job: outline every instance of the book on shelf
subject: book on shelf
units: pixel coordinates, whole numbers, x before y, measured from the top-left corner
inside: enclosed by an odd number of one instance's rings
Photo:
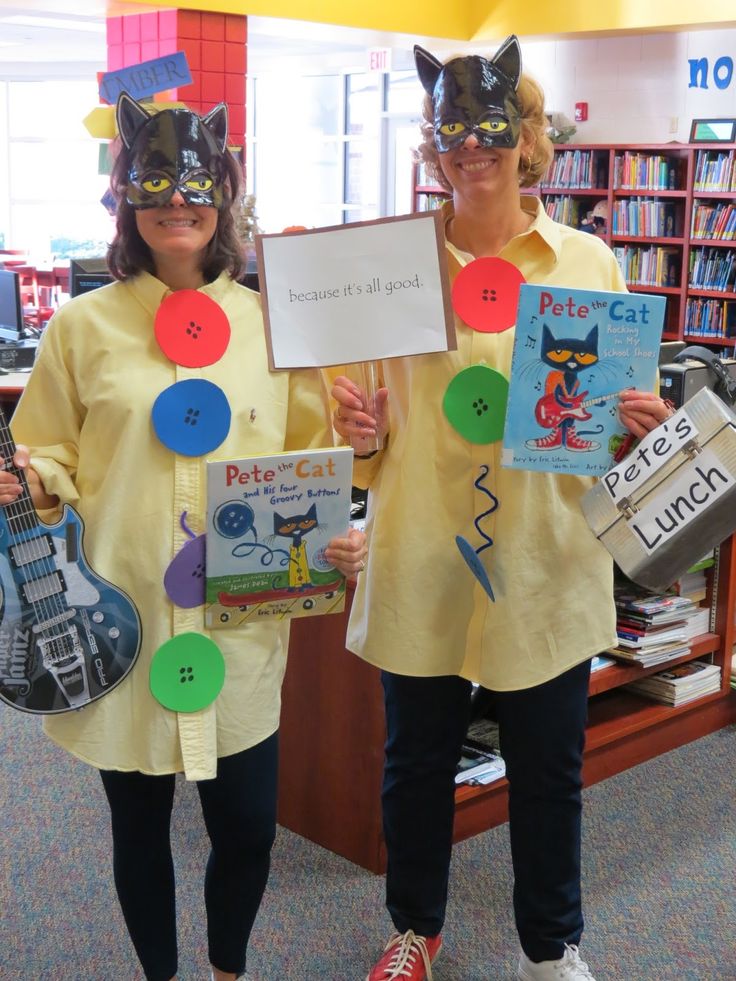
[[[644,190],[673,190],[678,188],[679,161],[671,157],[655,153],[626,150],[622,153],[617,155],[614,162],[614,188],[619,189]]]
[[[347,535],[350,519],[353,452],[349,446],[280,453],[207,463],[206,605],[205,622],[208,627],[229,627],[270,618],[280,619],[339,612],[344,608],[345,578],[325,559],[325,546],[332,537]]]
[[[690,288],[721,292],[730,292],[734,290],[736,279],[736,250],[715,246],[710,247],[696,247],[691,250],[689,257],[689,284]]]
[[[545,185],[556,188],[571,189],[592,189],[598,187],[606,188],[605,166],[598,156],[592,150],[576,149],[571,148],[556,152],[545,179]]]
[[[632,588],[628,582],[614,585],[614,598],[617,611],[639,622],[654,624],[661,624],[684,619],[688,615],[696,608],[696,604],[687,598],[669,592],[660,594],[648,593],[640,588]]]
[[[727,192],[736,190],[736,172],[734,150],[721,151],[715,150],[699,150],[696,156],[695,167],[694,187],[695,191]]]
[[[469,744],[481,749],[492,750],[498,752],[500,748],[499,729],[498,723],[494,720],[486,717],[480,717],[471,721],[468,727],[466,740]]]
[[[643,667],[650,667],[668,662],[680,657],[687,656],[691,649],[688,644],[675,642],[652,648],[638,649],[619,646],[610,648],[608,653],[617,660],[627,663],[637,664]]]
[[[618,618],[616,628],[618,640],[618,646],[626,649],[641,650],[676,643],[683,643],[688,639],[685,621],[680,621],[662,626],[639,626],[631,622],[622,621]]]
[[[594,656],[591,660],[591,674],[592,674],[616,663],[615,658],[602,654]]]
[[[711,693],[719,691],[721,682],[721,669],[719,665],[703,661],[695,660],[684,663],[650,676],[628,683],[625,687],[652,700],[666,704],[676,706]]]
[[[466,741],[463,745],[460,760],[457,766],[455,781],[456,785],[467,783],[487,784],[502,778],[505,774],[505,764],[499,753],[492,749],[483,749]]]
[[[681,234],[679,212],[674,203],[653,198],[638,198],[615,201],[613,209],[612,218],[612,231],[614,235],[636,236],[650,238],[675,238]]]

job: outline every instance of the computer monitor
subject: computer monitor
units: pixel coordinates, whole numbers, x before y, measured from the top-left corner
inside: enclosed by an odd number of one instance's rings
[[[110,273],[105,258],[81,258],[70,260],[69,270],[70,290],[70,296],[73,297],[100,287],[112,282],[113,278]]]
[[[19,341],[23,327],[23,312],[19,277],[17,273],[9,269],[0,269],[0,341]]]
[[[658,361],[659,366],[673,363],[675,356],[681,352],[686,346],[686,342],[676,341],[663,341],[660,346]]]

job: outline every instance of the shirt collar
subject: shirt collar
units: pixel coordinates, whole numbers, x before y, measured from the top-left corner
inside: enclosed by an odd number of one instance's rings
[[[166,285],[148,272],[142,272],[124,282],[131,289],[135,297],[151,316],[155,316],[157,310],[164,298],[171,292]],[[221,304],[230,281],[230,275],[224,270],[214,281],[198,288],[216,302]]]
[[[536,236],[542,245],[550,249],[554,255],[555,262],[559,261],[561,249],[561,235],[559,225],[550,218],[546,213],[540,198],[534,195],[521,195],[521,210],[534,217],[527,231],[515,237],[506,248],[513,248],[527,237],[532,235]],[[473,256],[458,249],[446,239],[446,246],[449,252],[463,265],[472,260]],[[443,204],[442,211],[445,229],[454,215],[454,209],[451,201]]]

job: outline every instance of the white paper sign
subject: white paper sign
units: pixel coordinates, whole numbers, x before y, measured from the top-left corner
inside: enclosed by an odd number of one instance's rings
[[[667,461],[698,435],[698,430],[685,408],[681,408],[672,416],[648,434],[624,460],[610,470],[601,479],[614,503],[630,495]]]
[[[627,521],[627,527],[635,536],[648,555],[660,548],[691,522],[697,518],[716,500],[736,484],[736,480],[714,453],[707,448],[677,471],[677,478],[658,493]]]
[[[271,368],[279,369],[335,365],[451,350],[456,346],[445,250],[438,214],[429,213],[285,234],[258,236],[256,241],[260,281]]]

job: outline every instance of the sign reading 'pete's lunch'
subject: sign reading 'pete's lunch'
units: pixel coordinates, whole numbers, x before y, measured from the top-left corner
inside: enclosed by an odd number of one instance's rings
[[[653,492],[645,505],[634,511],[627,522],[627,528],[637,537],[647,554],[651,554],[703,513],[716,500],[736,484],[734,477],[711,450],[698,448],[695,443],[698,431],[686,408],[682,408],[669,419],[649,434],[627,458],[603,477],[601,481],[615,504],[620,505],[678,452],[693,446],[695,455],[678,469],[674,478],[663,483],[662,488]]]

